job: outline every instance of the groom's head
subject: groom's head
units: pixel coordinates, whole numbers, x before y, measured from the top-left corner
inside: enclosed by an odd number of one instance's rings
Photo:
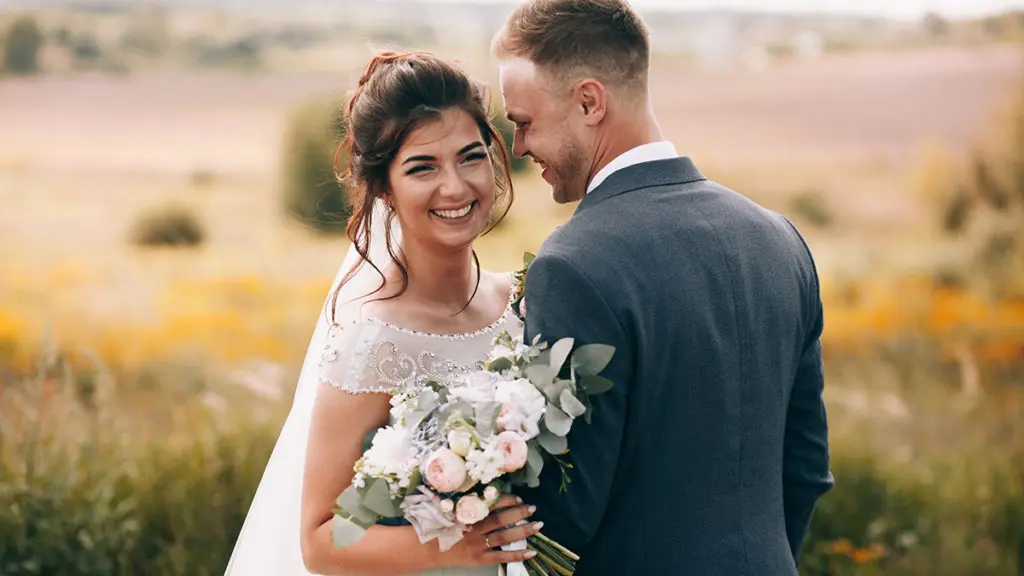
[[[625,0],[530,0],[515,10],[493,40],[492,53],[499,62],[501,87],[507,115],[515,125],[513,152],[516,156],[529,156],[543,168],[542,177],[552,186],[555,201],[562,203],[581,199],[596,168],[598,150],[616,138],[619,129],[635,124],[648,110],[648,74],[650,54],[647,28]]]

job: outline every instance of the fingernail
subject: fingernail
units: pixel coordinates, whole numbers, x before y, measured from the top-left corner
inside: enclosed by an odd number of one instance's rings
[[[522,504],[523,502],[522,498],[517,496],[516,498],[516,502],[519,504]]]
[[[524,555],[525,558],[529,559],[535,557],[538,553],[534,550],[528,550]]]
[[[543,527],[545,523],[541,521],[534,524],[534,530],[539,532]]]
[[[532,515],[536,510],[536,506],[532,505],[528,507],[528,513]]]

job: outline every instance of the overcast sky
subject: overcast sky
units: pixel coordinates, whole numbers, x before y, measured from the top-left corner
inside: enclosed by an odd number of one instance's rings
[[[788,12],[798,11],[803,12],[864,14],[872,14],[896,18],[915,19],[930,11],[953,17],[985,15],[1012,9],[1024,9],[1024,0],[630,0],[637,7],[676,7],[683,9],[732,8],[757,11]],[[501,0],[474,0],[480,2],[503,1]]]

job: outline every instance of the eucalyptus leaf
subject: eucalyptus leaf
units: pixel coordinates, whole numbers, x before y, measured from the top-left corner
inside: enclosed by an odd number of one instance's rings
[[[555,378],[556,375],[549,365],[539,363],[535,363],[528,366],[524,371],[529,381],[539,388],[551,383]]]
[[[364,506],[383,517],[394,517],[399,515],[399,511],[391,499],[389,489],[386,481],[382,479],[376,479],[368,482],[368,486],[363,499]]]
[[[405,490],[407,494],[410,494],[416,492],[419,486],[423,484],[422,476],[419,467],[413,469],[412,473],[410,474],[409,485]]]
[[[542,385],[538,387],[547,399],[549,403],[557,404],[563,391],[569,389],[569,385],[568,381],[562,380],[555,380],[555,381]]]
[[[570,338],[564,338],[559,340],[552,345],[549,363],[552,370],[555,374],[559,373],[570,353],[574,344],[574,339]]]
[[[581,395],[580,394],[579,398],[582,403],[585,407],[584,418],[585,422],[589,425],[592,423],[592,419],[593,405],[589,395],[585,393]]]
[[[342,548],[353,545],[361,539],[368,530],[347,518],[336,516],[332,520],[332,541],[335,547]]]
[[[336,504],[341,511],[347,516],[359,521],[366,526],[371,525],[377,521],[378,517],[375,513],[364,506],[362,497],[359,492],[354,486],[350,486],[337,499]]]
[[[588,376],[579,381],[582,388],[587,395],[597,395],[605,393],[612,389],[614,385],[610,380],[600,376]]]
[[[524,268],[528,268],[532,263],[536,257],[535,254],[528,252],[524,252],[523,258],[523,262]]]
[[[577,418],[585,412],[586,408],[569,389],[564,389],[560,395],[560,407],[567,415],[573,418]]]
[[[572,356],[572,364],[576,372],[581,376],[594,376],[603,371],[611,360],[615,352],[615,348],[611,346],[603,344],[587,344],[576,349]]]
[[[574,420],[553,404],[548,404],[545,411],[544,421],[549,431],[558,436],[563,436],[567,435]]]
[[[539,486],[539,480],[544,464],[544,460],[542,455],[536,447],[537,446],[531,444],[527,453],[527,464],[522,470],[525,474],[525,480],[528,486],[532,488]]]
[[[479,433],[484,436],[490,436],[495,432],[496,420],[502,407],[501,403],[493,402],[485,402],[477,405],[475,415],[476,427]]]
[[[559,436],[549,431],[544,430],[537,438],[538,442],[544,450],[553,455],[559,455],[565,453],[568,448],[567,438],[563,436]]]

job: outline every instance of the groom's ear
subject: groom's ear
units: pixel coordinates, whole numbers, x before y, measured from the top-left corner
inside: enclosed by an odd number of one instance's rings
[[[599,81],[592,79],[586,79],[578,83],[574,91],[574,95],[575,103],[579,110],[586,125],[594,125],[600,122],[603,118],[607,111],[607,93],[604,87]]]

